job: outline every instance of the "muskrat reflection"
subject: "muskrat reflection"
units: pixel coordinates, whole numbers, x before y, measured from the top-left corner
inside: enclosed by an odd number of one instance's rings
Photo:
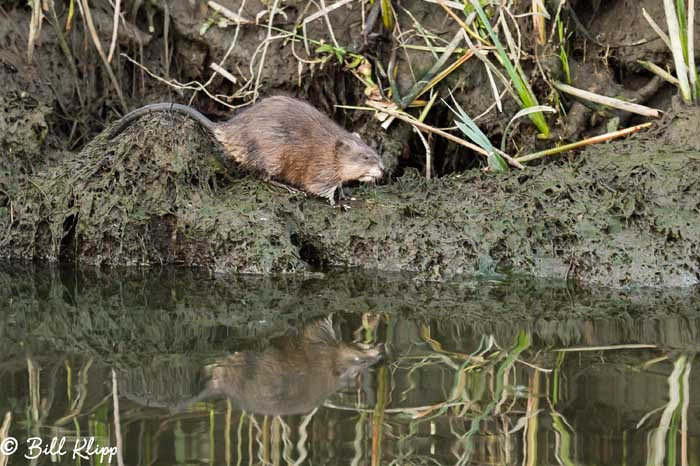
[[[379,361],[383,355],[383,346],[379,344],[374,346],[360,343],[345,343],[337,337],[330,318],[325,318],[308,323],[301,332],[273,340],[269,347],[261,351],[244,351],[235,353],[205,368],[206,389],[194,401],[206,399],[216,396],[229,397],[238,408],[253,413],[280,415],[307,413],[319,406],[332,394],[354,387],[360,372]]]

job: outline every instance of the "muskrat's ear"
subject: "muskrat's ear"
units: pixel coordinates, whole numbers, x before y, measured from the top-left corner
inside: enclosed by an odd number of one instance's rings
[[[331,316],[329,315],[312,323],[307,325],[304,330],[304,336],[310,340],[322,343],[333,344],[337,342],[338,340],[334,330]]]
[[[335,150],[336,154],[341,153],[347,152],[350,148],[350,146],[348,142],[342,139],[338,139],[335,144]]]
[[[359,133],[355,132],[352,133],[352,134],[357,137],[361,139],[361,137]]]

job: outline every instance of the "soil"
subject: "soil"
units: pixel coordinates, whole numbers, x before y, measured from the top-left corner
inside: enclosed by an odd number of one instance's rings
[[[639,93],[653,78],[635,63],[640,57],[664,64],[670,57],[658,39],[636,46],[623,45],[654,36],[639,13],[650,0],[633,5],[622,0],[606,2],[608,9],[572,5],[587,34],[572,26],[571,67],[579,87],[595,87],[595,92],[649,101],[667,113],[653,129],[625,140],[595,146],[503,174],[483,173],[484,160],[440,139],[432,140],[436,179],[424,180],[424,147],[408,126],[395,121],[386,133],[366,112],[343,110],[334,105],[361,105],[366,86],[332,58],[323,64],[300,65],[290,52],[305,55],[303,42],[271,42],[260,79],[261,95],[285,92],[304,97],[379,149],[393,175],[384,185],[351,187],[350,210],[332,209],[319,199],[290,194],[248,174],[224,170],[215,155],[221,151],[198,125],[182,117],[163,114],[139,120],[111,142],[101,132],[119,116],[122,105],[77,12],[70,31],[64,29],[67,13],[59,4],[56,24],[48,10],[29,65],[27,58],[27,28],[32,12],[18,1],[0,8],[0,187],[0,257],[70,262],[100,266],[175,264],[204,267],[215,272],[269,273],[306,272],[320,266],[358,267],[386,271],[409,271],[422,280],[444,280],[467,274],[525,273],[615,287],[687,286],[700,284],[700,145],[697,138],[700,110],[679,105],[670,86],[658,85],[653,93]],[[217,76],[208,89],[237,106],[251,102],[251,88],[239,87],[256,70],[250,64],[268,29],[253,25],[221,27],[213,24],[203,36],[200,32],[212,12],[202,4],[183,0],[137,7],[125,2],[125,27],[119,29],[118,48],[158,76],[183,82],[208,79],[210,62],[220,60],[236,35],[238,43],[225,63],[239,85]],[[129,109],[153,101],[187,101],[192,94],[157,81],[117,52],[111,62]],[[386,66],[393,46],[379,21],[365,45],[357,13],[342,7],[329,15],[337,42]],[[474,117],[494,103],[483,64],[472,59],[442,83]],[[408,1],[398,13],[399,24],[412,24],[413,18],[448,41],[457,29],[435,4]],[[562,102],[572,110],[571,121],[550,121],[556,136],[571,138],[602,131],[611,116],[585,108],[574,121],[574,102]],[[402,94],[435,60],[429,52],[408,49],[396,54],[397,86]],[[539,69],[557,74],[557,50],[544,50],[541,68],[532,61],[522,62],[543,102],[548,91]],[[517,106],[505,97],[503,114],[492,110],[478,124],[496,142]],[[507,149],[528,151],[553,146],[553,141],[537,141],[532,125],[520,123]],[[103,49],[110,48],[111,8],[106,0],[90,6]],[[275,26],[290,30],[306,5],[290,2],[278,16]],[[217,119],[232,112],[199,92],[192,104]],[[453,118],[441,106],[429,114],[428,124],[449,127]],[[308,24],[307,36],[331,40],[324,19]],[[622,8],[634,8],[623,36],[611,19]],[[251,19],[266,8],[257,1],[246,2],[242,15]],[[524,38],[531,37],[530,25],[523,19]],[[609,41],[624,46],[600,47],[585,36],[605,45]],[[235,13],[238,3],[220,2]],[[60,46],[61,35],[69,46],[69,55]],[[412,43],[425,44],[419,36]]]

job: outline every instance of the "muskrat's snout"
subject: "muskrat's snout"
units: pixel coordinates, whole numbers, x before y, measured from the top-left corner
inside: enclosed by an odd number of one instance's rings
[[[384,166],[380,156],[371,148],[361,140],[357,134],[353,134],[352,136],[342,142],[342,151],[340,159],[341,163],[339,169],[342,181],[348,181],[357,180],[361,182],[373,182],[381,179],[384,175]]]
[[[384,359],[386,354],[385,353],[385,348],[383,343],[373,344],[360,343],[356,343],[356,345],[361,351],[361,356],[358,356],[358,359],[362,361],[366,366],[370,366]]]
[[[384,174],[384,168],[380,159],[377,163],[369,167],[365,176],[360,177],[359,180],[363,182],[376,181],[382,178]]]

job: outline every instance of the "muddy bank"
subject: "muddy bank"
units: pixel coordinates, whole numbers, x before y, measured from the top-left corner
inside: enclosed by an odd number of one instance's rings
[[[624,35],[609,21],[627,2],[611,2],[611,8],[592,11],[575,2],[564,14],[571,27],[570,60],[575,85],[641,102],[650,100],[668,112],[663,122],[648,134],[556,158],[502,175],[484,175],[482,159],[440,139],[432,139],[435,181],[425,181],[424,147],[408,126],[397,122],[385,133],[369,113],[339,110],[335,104],[361,104],[369,89],[333,51],[304,50],[303,41],[274,40],[263,62],[260,48],[268,32],[263,26],[213,23],[202,33],[213,12],[183,0],[140,7],[140,1],[124,9],[124,25],[118,31],[117,50],[137,59],[154,76],[186,82],[211,76],[210,64],[223,58],[235,37],[236,43],[226,63],[239,84],[215,75],[208,90],[230,104],[244,105],[254,97],[283,91],[302,96],[380,149],[392,176],[380,187],[351,187],[354,200],[349,211],[333,210],[317,199],[291,195],[250,175],[226,170],[217,159],[221,151],[193,121],[164,115],[140,120],[112,142],[99,133],[120,115],[121,108],[159,100],[189,101],[191,90],[158,80],[117,52],[111,64],[124,97],[119,97],[81,21],[64,31],[67,9],[45,12],[47,20],[34,45],[32,65],[27,62],[27,25],[32,11],[14,3],[0,11],[0,77],[5,81],[0,98],[0,258],[35,259],[102,266],[176,264],[201,267],[219,273],[272,273],[305,272],[320,266],[358,267],[384,271],[406,271],[426,280],[446,280],[460,275],[518,272],[616,287],[697,285],[700,281],[699,158],[696,129],[700,124],[699,111],[671,106],[672,88],[657,83],[635,63],[640,57],[662,62],[670,56],[639,14],[627,15]],[[332,40],[324,19],[310,22],[306,31],[313,40],[336,41],[368,61],[373,79],[383,80],[381,70],[393,62],[398,71],[394,88],[404,97],[435,60],[419,36],[406,39],[406,52],[392,56],[396,38],[384,30],[380,20],[365,32],[358,10],[352,5],[328,15],[335,32]],[[494,105],[483,64],[471,59],[442,82],[474,116]],[[558,137],[568,139],[599,131],[616,115],[624,125],[635,118],[591,109],[562,97],[569,112],[565,121],[549,121]],[[439,32],[443,46],[458,27],[426,2],[409,2],[397,15],[397,22]],[[512,99],[504,100],[504,113],[488,112],[478,124],[496,142],[516,108]],[[506,149],[551,147],[555,141],[537,141],[530,123],[520,123]],[[108,45],[112,34],[109,3],[96,1],[91,11],[98,36]],[[215,119],[225,118],[232,110],[198,92],[193,104]],[[276,13],[275,25],[287,30],[309,13],[297,5]],[[543,96],[550,92],[534,61],[522,61],[535,91]],[[556,47],[541,53],[548,77],[561,78]],[[436,126],[452,126],[454,117],[440,103],[425,121]],[[269,7],[253,1],[240,11],[249,20]],[[662,12],[651,1],[634,6],[635,11],[645,5],[658,17]],[[534,53],[536,46],[526,40],[522,47]],[[224,1],[233,12],[241,5]],[[525,15],[519,25],[530,27]]]
[[[290,194],[251,175],[225,173],[214,154],[219,150],[195,123],[166,115],[140,120],[114,141],[98,137],[81,152],[67,157],[64,163],[32,176],[11,193],[13,215],[1,218],[0,228],[9,232],[0,244],[2,257],[70,261],[99,266],[167,264],[202,266],[216,272],[271,273],[307,271],[317,266],[345,266],[386,271],[410,271],[427,280],[442,280],[463,274],[490,274],[506,271],[523,272],[540,277],[570,279],[606,286],[689,286],[700,281],[700,221],[700,154],[684,146],[683,125],[699,124],[697,111],[673,118],[668,128],[611,145],[596,146],[575,157],[499,176],[474,170],[428,182],[410,171],[387,186],[353,188],[350,210],[333,209],[319,199]]]

